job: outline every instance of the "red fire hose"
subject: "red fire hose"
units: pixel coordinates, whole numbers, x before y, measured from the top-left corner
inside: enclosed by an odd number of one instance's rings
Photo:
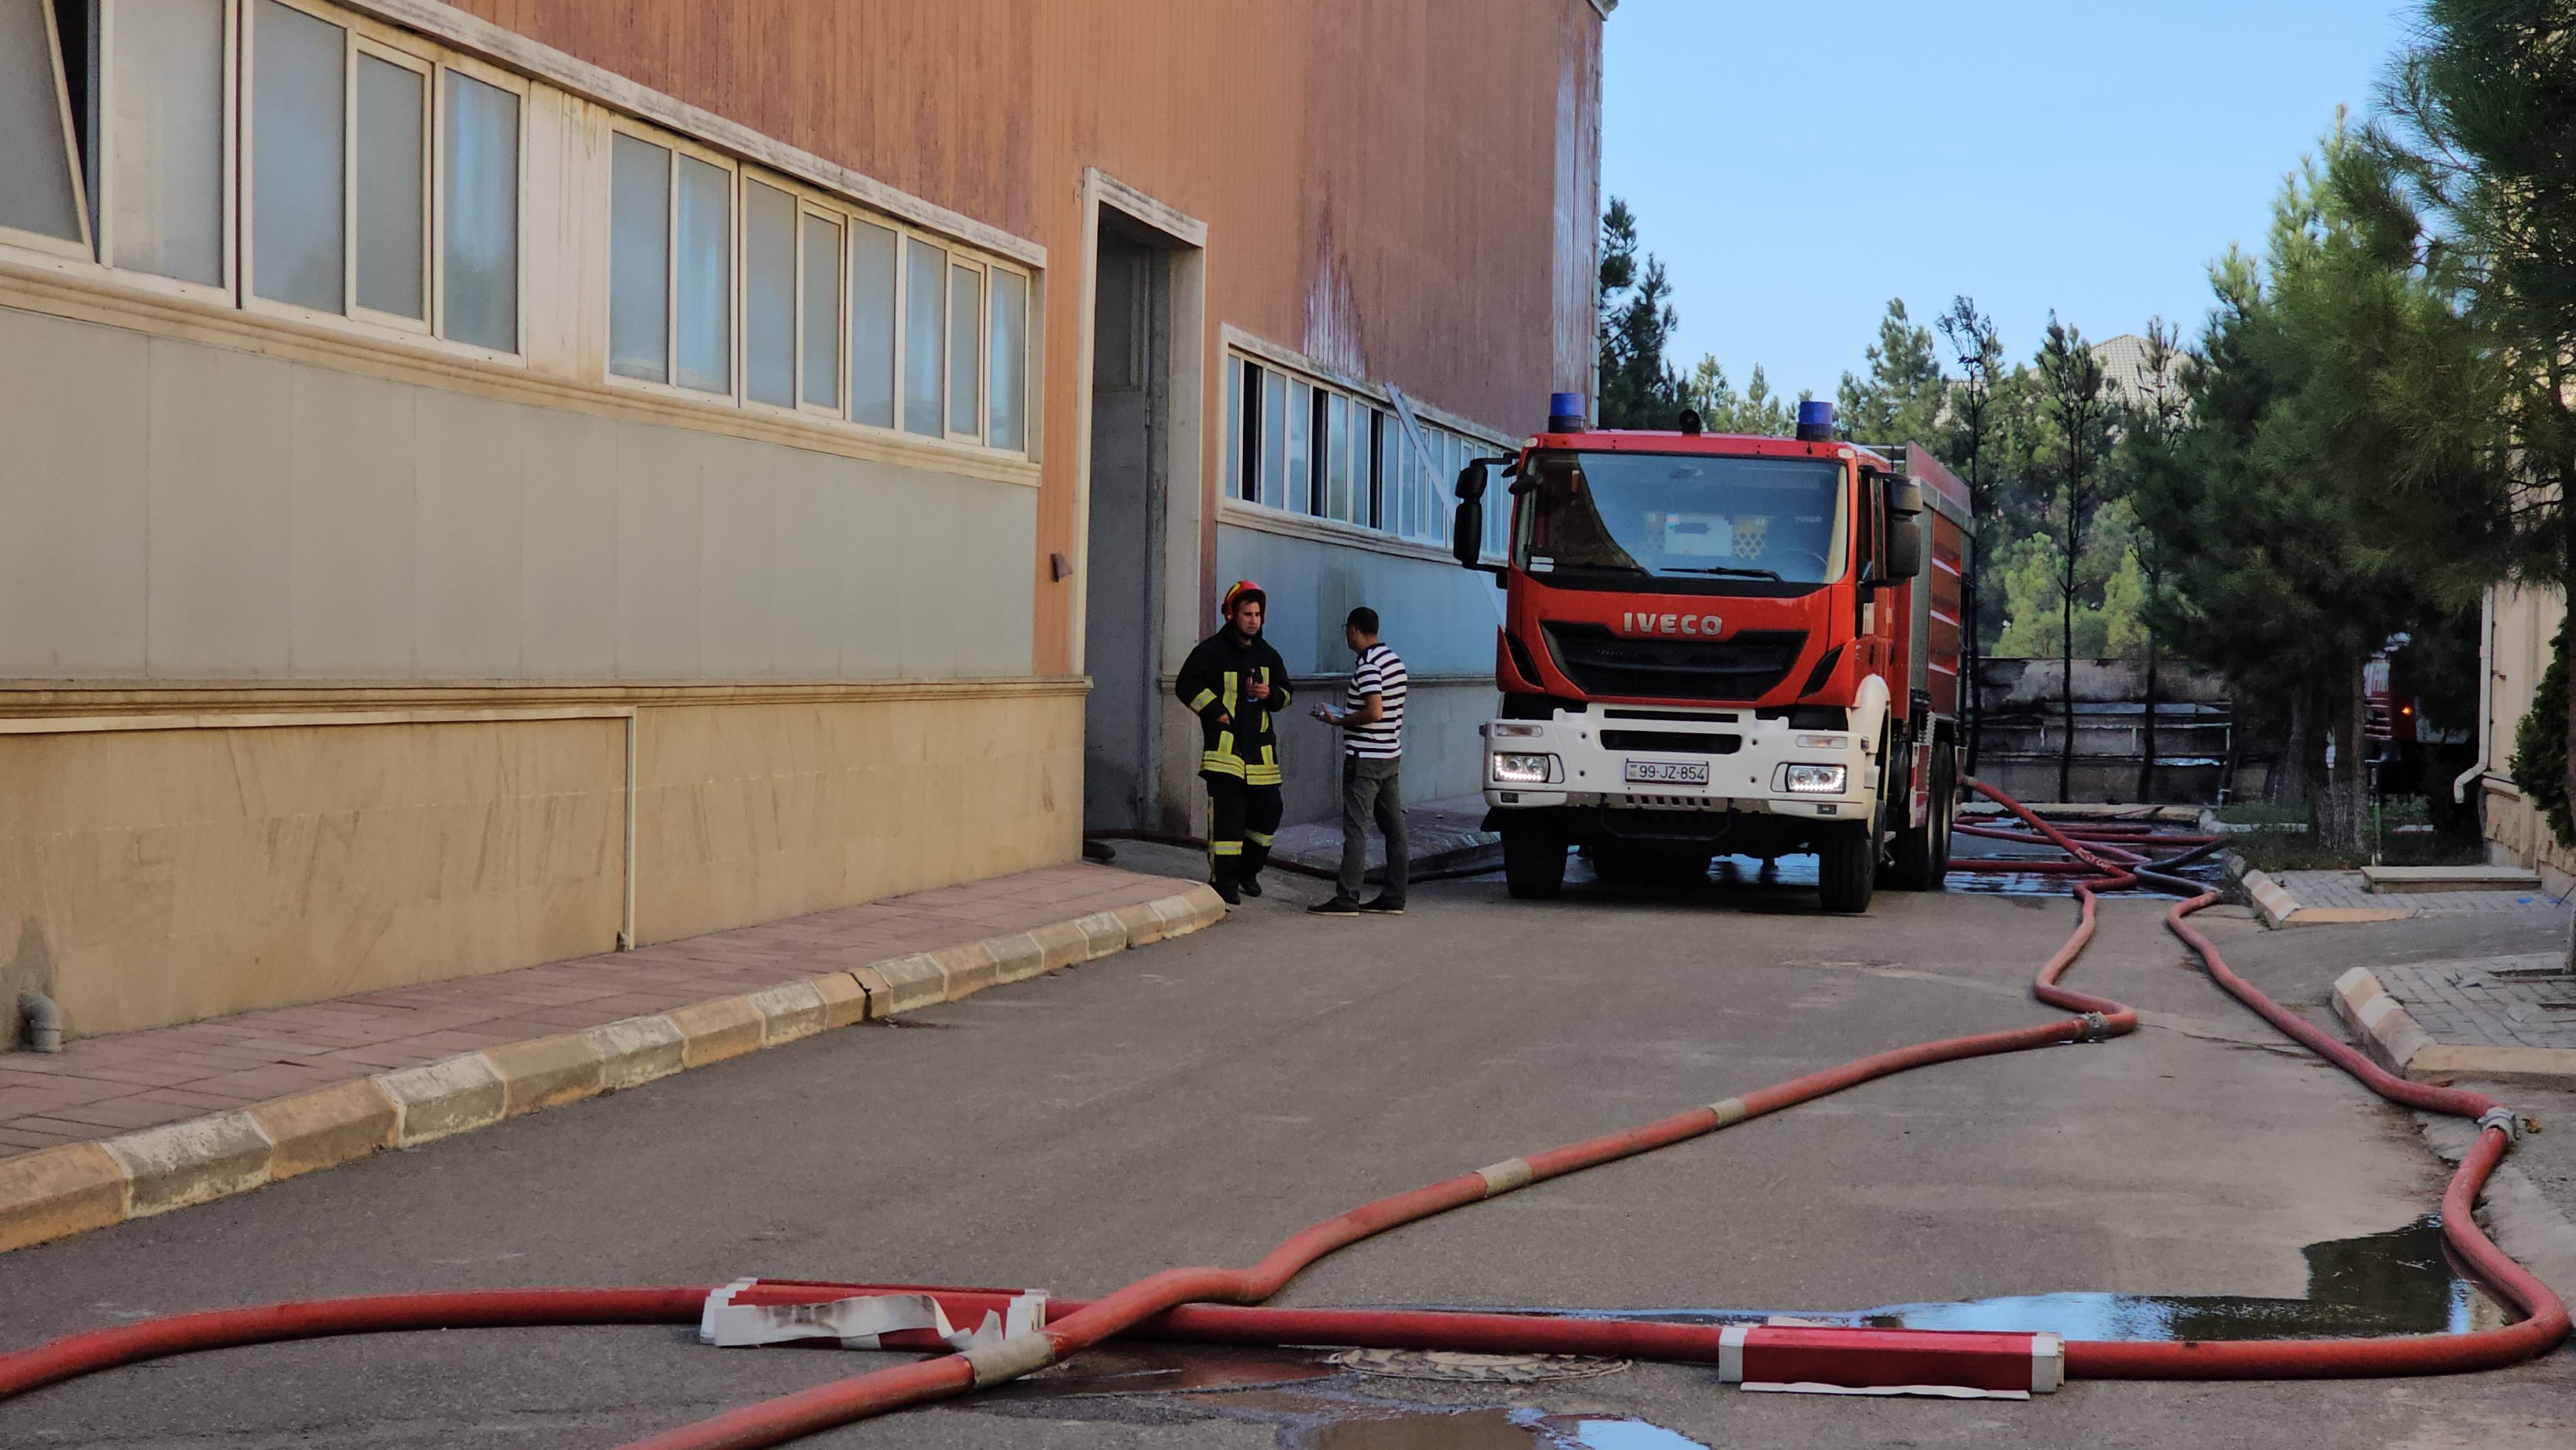
[[[2143,884],[2187,895],[2165,918],[2225,990],[2384,1097],[2412,1107],[2477,1119],[2482,1131],[2445,1192],[2441,1225],[2452,1250],[2521,1320],[2465,1334],[2240,1342],[2069,1342],[2063,1347],[2068,1376],[2189,1379],[2369,1376],[2467,1371],[2514,1363],[2549,1351],[2569,1333],[2567,1306],[2481,1234],[2472,1217],[2476,1196],[2514,1138],[2515,1120],[2482,1094],[2406,1082],[2272,1001],[2229,970],[2212,943],[2184,919],[2217,897],[2166,870],[2212,848],[2207,839],[2101,827],[2061,829],[1977,780],[1965,783],[2003,805],[2028,831],[1975,827],[1975,833],[2057,847],[2071,861],[2015,863],[2012,869],[2080,868],[2078,928],[2040,970],[2032,988],[2038,1000],[2082,1015],[2017,1030],[1958,1037],[1892,1050],[1629,1129],[1491,1166],[1365,1205],[1296,1233],[1250,1269],[1167,1269],[1087,1304],[1058,1304],[1044,1328],[965,1351],[829,1383],[637,1441],[627,1450],[739,1450],[782,1443],[835,1425],[1002,1382],[1121,1334],[1240,1343],[1290,1343],[1629,1355],[1722,1363],[1758,1333],[1777,1346],[1866,1331],[1718,1328],[1550,1316],[1249,1308],[1321,1257],[1380,1232],[1546,1180],[1664,1147],[1890,1074],[1946,1061],[2124,1035],[2136,1028],[2133,1008],[2059,983],[2095,932],[2096,890]],[[705,1288],[506,1290],[299,1302],[164,1318],[66,1337],[0,1358],[0,1400],[99,1369],[197,1349],[380,1330],[539,1324],[685,1322],[699,1316]],[[807,1302],[860,1290],[859,1286],[767,1285],[768,1302]],[[2197,849],[2160,863],[2135,847],[2188,844]],[[1972,1351],[1961,1337],[1904,1331]],[[961,1301],[998,1291],[938,1290]]]

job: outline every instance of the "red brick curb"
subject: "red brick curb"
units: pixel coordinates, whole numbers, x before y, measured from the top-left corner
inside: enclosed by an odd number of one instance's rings
[[[1172,896],[934,952],[908,955],[554,1036],[512,1043],[92,1142],[76,1142],[0,1160],[0,1252],[207,1201],[395,1147],[412,1146],[863,1021],[877,1020],[1204,928],[1223,919],[1226,909],[1209,887],[1196,884]]]

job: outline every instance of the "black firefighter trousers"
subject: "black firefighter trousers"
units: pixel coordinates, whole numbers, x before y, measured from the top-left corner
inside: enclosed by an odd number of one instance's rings
[[[1284,810],[1280,786],[1250,786],[1233,777],[1211,774],[1205,776],[1211,807],[1210,847],[1213,883],[1223,886],[1238,886],[1257,877],[1266,862]]]

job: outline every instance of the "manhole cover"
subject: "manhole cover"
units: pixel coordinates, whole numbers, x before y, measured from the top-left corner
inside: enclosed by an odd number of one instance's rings
[[[1442,1351],[1355,1349],[1333,1354],[1331,1362],[1364,1374],[1379,1377],[1481,1383],[1524,1383],[1597,1377],[1629,1369],[1628,1360],[1540,1354],[1495,1355]]]

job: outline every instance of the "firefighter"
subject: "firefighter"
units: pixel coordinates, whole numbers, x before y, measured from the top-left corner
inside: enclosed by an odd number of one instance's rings
[[[1291,702],[1284,661],[1262,636],[1267,597],[1256,582],[1242,579],[1226,590],[1221,607],[1226,623],[1192,650],[1177,675],[1176,694],[1202,722],[1203,752],[1199,772],[1209,792],[1211,884],[1227,905],[1239,904],[1241,895],[1261,896],[1259,877],[1282,816],[1281,771],[1272,719]]]

